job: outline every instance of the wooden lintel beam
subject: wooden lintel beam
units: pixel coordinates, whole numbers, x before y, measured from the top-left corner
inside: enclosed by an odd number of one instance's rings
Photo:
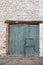
[[[5,23],[14,24],[39,24],[43,22],[39,20],[40,21],[18,21],[10,20],[6,20]]]

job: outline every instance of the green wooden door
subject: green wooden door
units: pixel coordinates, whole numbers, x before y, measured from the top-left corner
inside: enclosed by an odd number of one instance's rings
[[[34,56],[39,54],[39,25],[34,25],[20,24],[16,24],[14,25],[10,25],[10,29],[9,34],[10,32],[9,37],[9,47],[8,52],[9,50],[9,55],[20,56]]]

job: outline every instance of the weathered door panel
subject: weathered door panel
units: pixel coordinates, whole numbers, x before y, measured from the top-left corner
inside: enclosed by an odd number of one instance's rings
[[[25,30],[25,26],[23,25],[18,24],[20,25],[10,25],[10,41],[9,45],[10,43],[9,48],[9,53],[11,54],[15,53],[13,54],[16,56],[23,56],[23,50],[24,46],[23,48],[24,44],[24,40],[25,34],[24,36]],[[12,52],[13,52],[14,53],[12,53]]]
[[[26,48],[25,49],[27,49],[26,52],[25,52],[27,56],[38,56],[39,55],[39,25],[28,25],[28,31],[27,31],[27,29],[26,29],[26,32],[28,32],[28,34],[26,33],[26,35],[27,37],[25,38],[25,44],[27,44]],[[28,35],[28,36],[27,35]]]
[[[34,25],[20,24],[16,24],[14,25],[10,25],[10,29],[9,34],[10,32],[9,37],[9,55],[20,56],[25,56],[23,55],[27,56],[31,56],[38,55],[39,51],[39,26],[38,25]]]
[[[31,36],[34,40],[35,51],[35,55],[38,55],[39,53],[39,25],[31,25],[30,28],[30,38]]]

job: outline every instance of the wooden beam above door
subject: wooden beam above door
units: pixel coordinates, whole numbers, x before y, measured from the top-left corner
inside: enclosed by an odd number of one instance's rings
[[[26,21],[20,20],[22,21],[18,20],[19,21],[15,20],[17,21],[11,20],[6,20],[5,23],[14,24],[39,24],[43,22],[39,20],[39,21],[34,20],[30,21]]]

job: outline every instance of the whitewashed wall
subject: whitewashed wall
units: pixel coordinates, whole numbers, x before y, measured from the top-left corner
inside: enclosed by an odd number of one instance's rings
[[[39,32],[39,44],[40,56],[43,56],[43,24],[40,24],[40,25],[39,29],[40,27]]]
[[[43,20],[43,1],[41,0],[0,0],[0,55],[5,55],[6,51],[5,40],[6,38],[5,39],[6,35],[6,24],[3,22],[6,20],[10,20],[8,19],[13,20]],[[40,38],[39,42],[40,46],[39,45],[40,54],[38,55],[43,56],[43,35],[42,37],[43,33],[43,24],[40,24],[40,28],[39,32],[40,30],[40,35],[39,40]],[[3,48],[4,46],[5,48]]]
[[[40,56],[43,56],[43,23],[39,25],[41,26],[38,28],[40,28],[39,33],[40,34],[39,38],[39,42],[40,48],[39,46],[40,50]],[[41,0],[39,1],[40,9],[40,14],[39,15],[41,20],[43,21],[43,0]]]

